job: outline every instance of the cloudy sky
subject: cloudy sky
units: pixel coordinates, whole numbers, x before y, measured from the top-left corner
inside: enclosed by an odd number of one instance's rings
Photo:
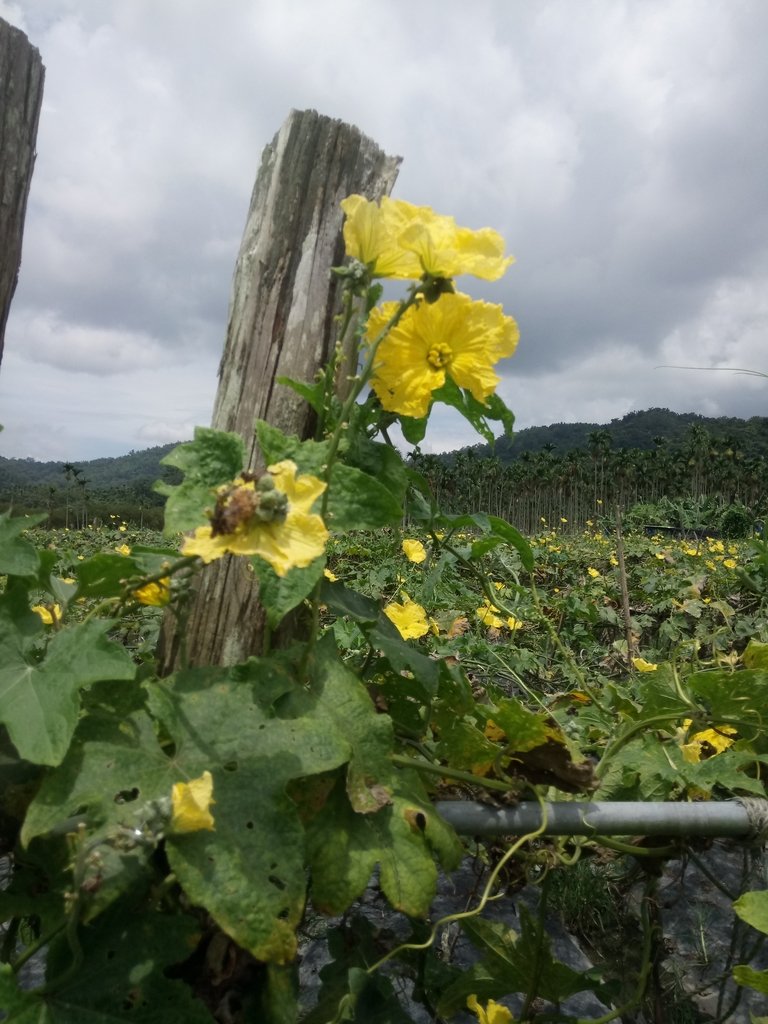
[[[420,0],[226,0],[0,0],[0,16],[25,31],[44,58],[46,81],[20,279],[8,326],[0,380],[0,455],[79,461],[187,438],[195,424],[209,424],[234,262],[261,153],[291,108],[312,108],[358,125],[388,152],[404,157],[394,195],[448,213],[470,227],[495,226],[518,260],[500,283],[471,288],[474,295],[502,303],[521,325],[517,355],[501,364],[501,393],[516,414],[518,427],[581,420],[600,422],[654,405],[712,415],[768,415],[768,384],[756,376],[658,368],[668,364],[768,369],[768,60],[768,5],[762,0]],[[449,413],[440,413],[425,448],[454,448],[481,440]]]

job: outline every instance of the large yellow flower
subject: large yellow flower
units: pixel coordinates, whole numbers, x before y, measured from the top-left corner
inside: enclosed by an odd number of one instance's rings
[[[501,306],[474,300],[461,293],[443,295],[438,303],[423,303],[409,309],[379,345],[371,385],[385,410],[416,418],[424,417],[429,409],[433,391],[442,387],[448,376],[461,388],[468,389],[476,400],[483,402],[493,393],[500,379],[492,367],[498,360],[513,354],[519,339],[518,327],[513,318],[505,315]],[[397,304],[389,301],[374,309],[368,319],[367,336],[370,342],[381,333],[394,314]]]
[[[278,516],[268,522],[257,517],[258,503],[255,499],[256,485],[251,481],[243,481],[227,491],[233,508],[238,505],[251,513],[238,522],[229,509],[231,532],[215,530],[213,526],[200,527],[182,544],[183,555],[197,555],[207,564],[227,553],[239,555],[257,555],[269,563],[278,576],[284,576],[293,567],[306,567],[323,553],[329,535],[321,516],[310,511],[314,503],[327,487],[324,482],[311,475],[296,476],[297,466],[292,460],[286,460],[268,467],[276,489],[287,497],[287,509],[284,517]]]
[[[453,217],[436,214],[430,207],[418,207],[404,201],[383,197],[379,205],[359,195],[352,195],[340,203],[345,214],[344,236],[347,254],[372,268],[373,276],[406,279],[420,278],[425,273],[435,277],[450,278],[465,272],[492,282],[499,279],[515,258],[504,256],[504,240],[497,232],[489,228],[474,230],[458,226]]]

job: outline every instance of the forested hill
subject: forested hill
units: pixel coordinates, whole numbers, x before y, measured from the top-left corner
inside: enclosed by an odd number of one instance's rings
[[[7,499],[11,488],[33,485],[60,486],[64,483],[68,467],[78,470],[86,478],[90,487],[97,489],[128,487],[141,483],[152,483],[159,478],[170,479],[173,471],[168,467],[162,467],[159,461],[177,445],[168,444],[140,451],[132,451],[127,455],[111,458],[104,458],[76,463],[54,462],[39,462],[32,459],[11,459],[0,456],[0,496]]]
[[[746,420],[733,417],[705,417],[695,413],[676,413],[660,407],[648,410],[630,413],[607,424],[589,423],[558,423],[547,426],[526,428],[515,432],[513,438],[503,437],[497,440],[493,452],[488,445],[471,446],[472,453],[478,457],[495,456],[503,463],[509,463],[519,458],[523,453],[554,449],[560,455],[575,449],[588,449],[596,445],[618,449],[652,450],[662,443],[671,450],[683,448],[694,426],[705,431],[713,438],[730,440],[733,446],[746,456],[768,455],[768,417],[753,417]],[[452,451],[444,457],[451,462],[457,453]]]

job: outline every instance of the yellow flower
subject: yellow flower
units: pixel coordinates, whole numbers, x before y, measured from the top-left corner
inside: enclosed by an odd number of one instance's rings
[[[159,581],[148,583],[136,589],[133,594],[137,601],[143,605],[157,607],[163,607],[169,603],[170,599],[170,580],[167,576]]]
[[[402,549],[407,558],[412,562],[417,564],[425,561],[427,557],[426,551],[423,544],[417,540],[405,539],[402,543]]]
[[[175,783],[172,789],[172,817],[170,829],[174,833],[185,833],[202,830],[215,830],[214,820],[209,807],[216,802],[212,799],[213,789],[213,780],[210,772],[206,770],[201,776],[186,783]]]
[[[560,518],[560,522],[564,524],[567,524],[568,520],[567,518],[561,516]]]
[[[587,571],[590,577],[595,578],[599,578],[601,574],[598,570],[593,567],[588,567]]]
[[[306,567],[323,553],[329,534],[320,516],[309,511],[326,487],[325,483],[311,475],[296,476],[297,467],[290,459],[267,467],[274,480],[275,489],[287,497],[287,511],[284,517],[265,522],[252,515],[237,524],[231,532],[218,532],[214,535],[212,526],[199,527],[182,545],[182,554],[199,556],[206,564],[228,553],[239,555],[256,555],[268,562],[278,576],[284,576],[293,567]],[[253,483],[244,483],[234,486],[233,495],[255,490]]]
[[[53,625],[60,621],[62,612],[61,608],[59,604],[51,604],[47,605],[37,605],[30,607],[32,611],[39,615],[42,621],[45,625]]]
[[[476,400],[483,403],[493,393],[500,379],[492,368],[498,360],[513,354],[520,336],[514,319],[504,315],[501,306],[472,300],[463,293],[445,294],[438,303],[411,307],[379,345],[371,385],[385,410],[417,418],[425,417],[429,409],[433,391],[441,387],[449,376],[458,387],[469,390]],[[370,315],[367,328],[369,342],[379,335],[393,315],[397,304],[390,301],[375,308]]]
[[[325,568],[323,574],[329,581],[333,582],[337,581],[338,577],[330,570],[327,568]]]
[[[651,663],[644,659],[639,657],[632,658],[633,667],[640,672],[652,672],[658,670],[658,665],[654,663]]]
[[[486,599],[483,606],[476,609],[476,612],[482,624],[490,628],[500,629],[503,625],[503,621],[498,614],[499,609],[494,606]]]
[[[127,531],[127,527],[123,522],[118,528],[119,532],[125,532]]]
[[[129,545],[124,543],[121,545],[115,547],[115,551],[123,556],[127,556],[131,554],[131,549]]]
[[[347,254],[370,267],[374,276],[404,279],[418,278],[426,273],[436,277],[450,278],[466,272],[489,281],[498,280],[513,261],[512,257],[503,257],[504,241],[498,233],[488,228],[475,231],[458,226],[452,217],[435,214],[430,207],[418,207],[404,201],[383,197],[379,205],[359,195],[351,195],[341,202],[345,214],[344,237]]]
[[[737,568],[737,561],[732,558],[728,558],[723,560],[723,566],[731,570]]]
[[[716,756],[724,751],[733,744],[734,740],[729,737],[736,735],[737,729],[727,725],[722,725],[715,729],[708,729],[700,731],[690,736],[687,742],[681,742],[685,737],[685,733],[692,723],[691,718],[683,721],[683,727],[677,731],[680,744],[684,759],[690,763],[697,763],[701,761],[703,752],[706,756]],[[711,748],[712,752],[704,751],[704,744]]]
[[[405,595],[403,603],[392,602],[383,609],[385,614],[396,627],[403,639],[413,639],[423,637],[430,629],[430,623],[427,619],[425,608],[412,601]]]
[[[513,1024],[514,1019],[510,1010],[501,1004],[491,999],[488,1001],[485,1010],[479,1003],[476,995],[472,994],[467,999],[466,1006],[477,1015],[479,1024]]]

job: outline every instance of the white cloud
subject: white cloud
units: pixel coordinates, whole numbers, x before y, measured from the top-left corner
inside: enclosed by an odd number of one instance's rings
[[[99,445],[130,447],[192,422],[207,422],[224,334],[232,270],[262,149],[294,106],[349,120],[405,160],[395,194],[455,215],[461,223],[501,229],[519,261],[496,286],[461,281],[463,289],[504,304],[522,326],[519,352],[503,369],[503,389],[522,427],[551,420],[606,420],[649,405],[737,414],[764,411],[759,382],[728,375],[654,370],[662,362],[763,366],[768,270],[768,214],[763,195],[768,172],[768,66],[762,53],[768,27],[768,6],[684,0],[556,0],[545,3],[425,0],[415,13],[410,0],[390,0],[385,15],[354,0],[251,0],[159,2],[155,0],[0,0],[0,14],[27,31],[48,69],[19,286],[9,320],[0,384],[3,450],[35,455],[56,443],[98,453]],[[427,443],[454,448],[480,439],[443,412]],[[35,427],[55,413],[56,439],[41,440]],[[94,418],[110,420],[108,430],[94,429]]]

